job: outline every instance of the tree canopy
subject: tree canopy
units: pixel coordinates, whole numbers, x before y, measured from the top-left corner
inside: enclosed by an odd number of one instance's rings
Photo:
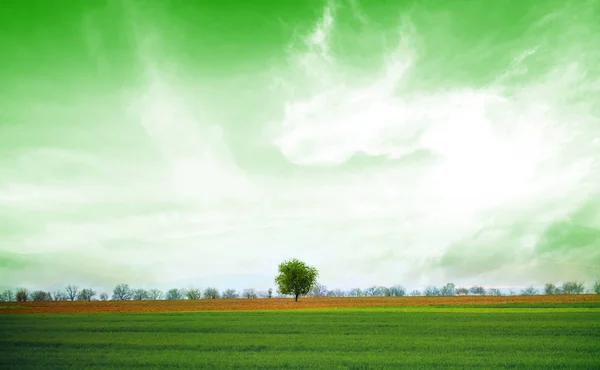
[[[318,272],[316,268],[307,265],[303,262],[296,259],[294,259],[282,262],[279,266],[279,273],[274,280],[278,287],[278,291],[282,294],[289,294],[294,296],[297,302],[300,295],[305,295],[309,293],[316,282]]]

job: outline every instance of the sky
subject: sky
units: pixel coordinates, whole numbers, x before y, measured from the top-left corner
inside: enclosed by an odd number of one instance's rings
[[[518,287],[577,279],[589,284],[600,276],[600,0],[477,1],[243,0],[131,0],[6,0],[0,11],[0,288],[56,289],[72,283],[108,292],[119,282],[142,288],[200,287],[270,289],[280,261],[295,257],[320,270],[319,281],[331,289],[400,284],[411,289],[454,282],[457,286]]]

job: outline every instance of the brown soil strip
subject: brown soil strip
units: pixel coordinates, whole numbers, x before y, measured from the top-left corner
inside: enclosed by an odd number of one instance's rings
[[[120,301],[26,302],[9,302],[0,304],[0,314],[30,314],[53,313],[134,313],[167,312],[211,311],[228,310],[277,310],[323,308],[405,306],[488,304],[519,303],[541,303],[600,302],[600,295],[539,295],[537,296],[471,296],[449,297],[371,297],[349,298],[301,298],[298,303],[291,299],[275,298],[271,299],[233,299],[166,301]]]

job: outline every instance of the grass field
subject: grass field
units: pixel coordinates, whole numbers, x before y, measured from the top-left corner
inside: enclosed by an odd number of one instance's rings
[[[596,369],[600,368],[600,302],[480,304],[454,305],[339,308],[318,308],[298,310],[218,311],[165,313],[124,313],[0,315],[0,367],[5,368],[241,368],[439,368]]]

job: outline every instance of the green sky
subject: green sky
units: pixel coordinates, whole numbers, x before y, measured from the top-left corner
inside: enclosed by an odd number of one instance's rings
[[[106,291],[122,281],[137,287],[202,287],[267,289],[272,286],[278,262],[296,257],[320,269],[322,283],[334,289],[399,284],[414,288],[443,283],[512,287],[576,279],[591,282],[600,275],[600,1],[529,0],[333,1],[294,0],[214,1],[7,0],[0,9],[0,287],[58,288],[72,282]]]

